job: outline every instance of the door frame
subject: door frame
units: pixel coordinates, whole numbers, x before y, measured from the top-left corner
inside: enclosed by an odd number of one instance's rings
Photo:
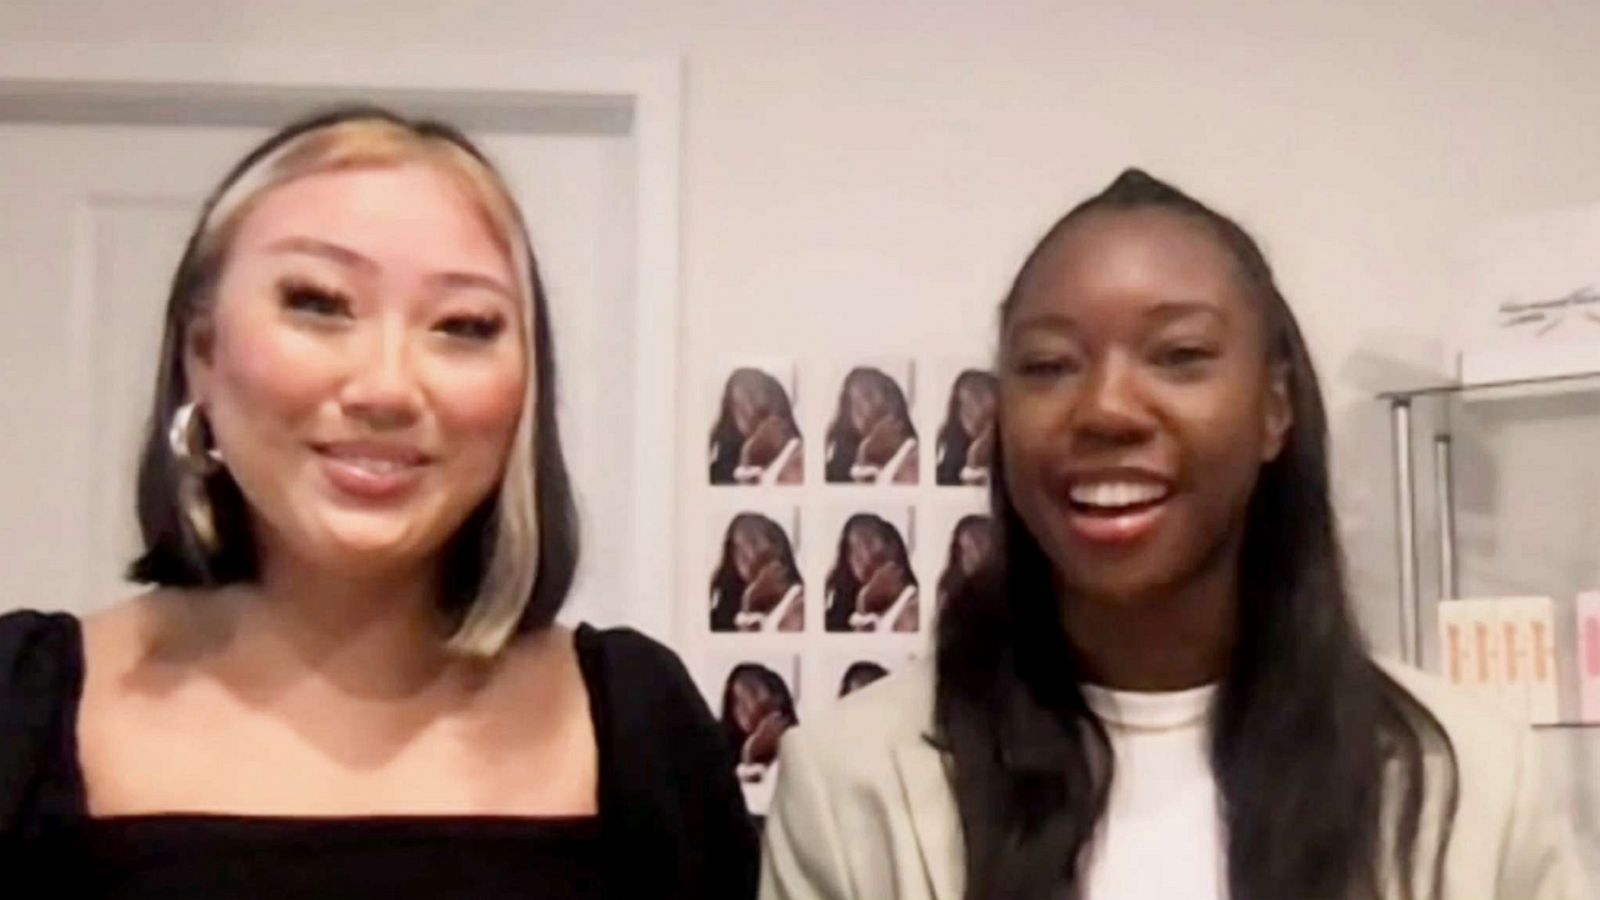
[[[411,47],[379,55],[310,50],[288,54],[278,47],[162,43],[102,45],[0,41],[0,120],[121,124],[261,124],[264,111],[281,110],[280,121],[333,92],[410,109],[450,108],[453,120],[470,129],[487,125],[506,132],[628,135],[633,145],[635,201],[632,412],[636,430],[632,461],[634,519],[628,553],[632,566],[628,597],[621,598],[627,624],[674,644],[679,619],[661,597],[662,586],[677,584],[673,553],[680,274],[681,61],[673,58],[558,60],[532,58],[524,65],[507,65],[504,57]]]

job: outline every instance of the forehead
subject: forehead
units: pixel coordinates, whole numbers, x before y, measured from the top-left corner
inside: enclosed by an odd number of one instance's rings
[[[1249,304],[1237,262],[1211,227],[1196,217],[1164,209],[1150,208],[1130,210],[1102,210],[1088,213],[1061,232],[1041,252],[1022,287],[1014,317],[1048,313],[1101,322],[1118,312],[1136,312],[1167,305],[1194,305],[1227,315]]]
[[[258,251],[285,237],[308,237],[342,246],[385,265],[405,265],[424,270],[450,270],[466,268],[510,280],[511,266],[502,240],[490,223],[488,214],[461,181],[429,163],[412,162],[332,170],[305,175],[269,189],[257,198],[240,222],[231,248],[236,252]]]

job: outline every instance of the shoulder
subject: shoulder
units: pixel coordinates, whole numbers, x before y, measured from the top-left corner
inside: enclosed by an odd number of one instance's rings
[[[844,698],[823,711],[809,717],[785,735],[782,748],[785,765],[798,758],[798,764],[829,783],[876,783],[891,777],[894,748],[910,748],[918,753],[936,753],[927,739],[932,732],[935,673],[933,659],[921,659]]]
[[[65,676],[75,677],[81,670],[81,633],[79,621],[69,613],[21,610],[0,615],[0,692],[10,697],[38,696],[42,687]]]
[[[675,652],[661,642],[630,628],[598,629],[585,625],[574,630],[574,641],[581,670],[592,699],[615,729],[625,732],[641,729],[658,730],[677,724],[699,725],[709,717],[705,704],[684,664]]]
[[[1469,844],[1475,834],[1501,836],[1509,826],[1528,791],[1537,789],[1537,775],[1529,775],[1536,765],[1531,729],[1489,703],[1430,674],[1395,662],[1379,662],[1384,672],[1432,715],[1449,739],[1449,754],[1454,759],[1458,796],[1455,832],[1466,831]]]
[[[55,776],[68,752],[72,713],[81,685],[83,667],[78,620],[68,614],[20,611],[0,615],[0,843],[19,823],[25,825],[40,786],[56,781]]]
[[[923,885],[930,876],[943,884],[941,895],[958,896],[961,851],[960,822],[949,783],[945,756],[928,740],[932,727],[935,669],[932,660],[921,660],[850,695],[786,733],[780,751],[776,787],[766,823],[765,884],[779,887],[774,896],[882,897],[905,892],[905,884]]]
[[[1446,875],[1464,883],[1495,882],[1498,897],[1588,897],[1572,840],[1570,811],[1556,801],[1535,734],[1528,724],[1436,677],[1405,666],[1381,662],[1383,670],[1434,716],[1449,738],[1456,763],[1459,790]]]
[[[679,656],[664,644],[632,628],[615,628],[599,629],[583,624],[572,633],[580,663],[586,670],[599,669],[609,678],[638,679],[648,684],[654,679],[666,678],[670,687],[691,680]]]
[[[1385,673],[1433,716],[1449,738],[1464,774],[1479,768],[1504,771],[1505,766],[1498,763],[1514,757],[1528,736],[1528,726],[1489,703],[1429,673],[1390,660],[1381,660],[1377,663]]]

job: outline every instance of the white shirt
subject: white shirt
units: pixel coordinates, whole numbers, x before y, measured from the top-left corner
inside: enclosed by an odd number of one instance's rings
[[[1090,851],[1086,871],[1086,900],[1223,900],[1227,897],[1225,856],[1218,793],[1208,758],[1207,715],[1216,691],[1215,685],[1168,693],[1122,692],[1086,685],[1082,688],[1090,707],[1106,725],[1116,762],[1107,811]]]

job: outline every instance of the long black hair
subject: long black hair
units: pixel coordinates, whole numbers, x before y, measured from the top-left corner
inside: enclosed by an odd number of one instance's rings
[[[757,391],[771,399],[773,406],[769,413],[783,418],[796,436],[800,433],[788,394],[776,377],[760,369],[742,366],[732,372],[725,383],[719,415],[710,432],[709,445],[710,452],[709,477],[710,484],[723,485],[736,483],[734,475],[744,443],[750,436],[739,429],[733,413],[733,398],[736,388],[742,388]]]
[[[221,226],[212,221],[215,207],[234,185],[285,146],[312,133],[347,123],[370,121],[392,125],[425,140],[453,145],[493,173],[493,163],[463,134],[450,125],[432,120],[408,119],[386,109],[366,104],[330,108],[289,124],[252,150],[225,176],[205,202],[175,270],[168,295],[157,377],[138,469],[136,508],[144,545],[127,572],[132,581],[171,587],[211,586],[254,581],[259,577],[259,562],[246,499],[226,469],[206,476],[202,488],[214,522],[215,546],[200,546],[187,523],[180,494],[186,473],[168,441],[168,429],[177,411],[189,398],[183,359],[194,325],[208,307],[221,272],[225,248],[215,240]],[[577,515],[562,447],[557,416],[557,378],[548,302],[533,252],[529,246],[526,275],[531,293],[533,412],[532,428],[538,569],[530,597],[516,626],[519,631],[542,629],[554,622],[574,581],[579,554]],[[495,539],[497,491],[467,518],[446,549],[442,610],[452,621],[463,618],[483,582]]]
[[[872,513],[858,513],[851,516],[841,529],[834,563],[825,581],[824,590],[828,604],[825,614],[825,631],[851,631],[850,618],[854,612],[857,595],[863,586],[850,565],[850,536],[858,529],[870,530],[882,536],[888,545],[891,559],[903,568],[911,585],[915,587],[918,583],[910,561],[908,548],[898,528],[882,517]]]
[[[777,549],[778,559],[793,584],[803,583],[789,536],[777,522],[760,513],[747,512],[736,515],[726,529],[719,563],[711,578],[710,591],[712,601],[710,626],[713,631],[735,631],[735,617],[739,611],[742,597],[748,583],[739,572],[734,559],[735,542],[739,535],[749,533],[763,535]]]
[[[1437,844],[1426,848],[1436,896],[1458,793],[1454,748],[1436,718],[1370,659],[1350,610],[1329,488],[1326,415],[1308,348],[1257,244],[1235,222],[1141,171],[1130,170],[1056,223],[1027,258],[1000,310],[1004,325],[1042,252],[1083,216],[1099,211],[1163,209],[1205,224],[1234,257],[1248,289],[1261,300],[1271,358],[1285,370],[1293,420],[1281,454],[1262,467],[1247,510],[1240,561],[1237,642],[1210,719],[1210,761],[1221,798],[1230,896],[1242,900],[1377,898],[1383,878],[1392,875],[1413,898],[1422,806],[1439,798],[1428,795],[1425,757],[1438,754],[1449,763]],[[948,753],[963,831],[968,900],[1028,900],[1081,895],[1086,852],[1106,810],[1115,763],[1105,728],[1089,710],[1078,686],[1082,671],[1061,625],[1051,563],[1014,508],[998,449],[990,491],[998,543],[990,565],[952,597],[939,623],[934,742]]]
[[[889,407],[888,416],[902,422],[911,438],[916,439],[916,430],[905,394],[894,378],[876,367],[862,366],[851,369],[841,385],[837,409],[826,435],[827,458],[825,464],[825,480],[834,483],[852,482],[851,468],[857,461],[859,446],[865,436],[857,431],[851,416],[852,388],[859,384],[874,384],[884,391]]]
[[[942,485],[961,485],[961,471],[967,464],[970,447],[980,436],[969,434],[961,420],[961,397],[964,390],[982,390],[998,394],[997,377],[991,372],[978,369],[966,369],[957,376],[951,387],[945,418],[938,432],[937,447],[936,483]]]

